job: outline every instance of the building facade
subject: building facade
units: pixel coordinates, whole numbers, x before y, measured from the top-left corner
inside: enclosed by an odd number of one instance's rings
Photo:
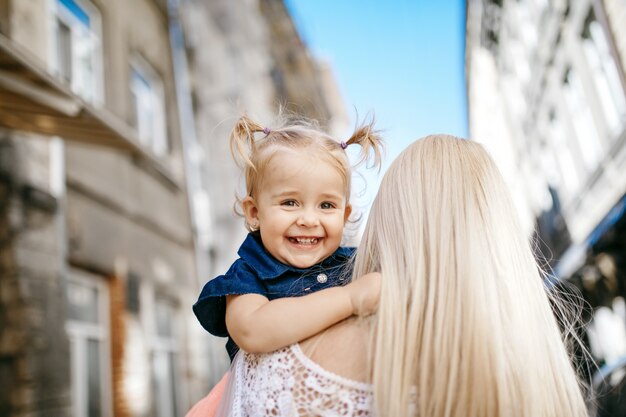
[[[2,359],[0,414],[8,416],[33,415],[86,416],[180,416],[189,404],[186,371],[191,360],[186,353],[191,338],[189,304],[197,288],[194,244],[182,154],[182,146],[165,2],[139,1],[40,0],[31,2],[3,1],[0,16],[2,147],[4,243],[2,277]]]
[[[624,305],[626,282],[626,219],[624,215],[626,200],[626,72],[626,4],[613,0],[534,0],[512,1],[470,0],[467,6],[466,63],[470,136],[486,145],[498,161],[512,190],[527,231],[533,233],[548,270],[561,282],[577,287],[590,307],[583,312],[589,322],[584,338],[603,371],[588,371],[603,380],[601,375],[621,366],[626,350],[626,312]]]
[[[319,119],[324,126],[340,130],[345,115],[329,70],[307,54],[282,1],[116,0],[0,0],[0,387],[0,416],[180,416],[216,382],[229,365],[222,340],[207,335],[194,318],[190,308],[206,280],[226,270],[246,232],[241,221],[231,209],[241,178],[229,155],[228,132],[243,111],[270,125],[280,103],[293,103],[296,111]]]

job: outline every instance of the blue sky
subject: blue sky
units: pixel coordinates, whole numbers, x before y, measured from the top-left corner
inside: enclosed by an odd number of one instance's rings
[[[355,111],[361,117],[373,111],[386,143],[386,156],[383,171],[402,149],[419,137],[432,133],[446,133],[467,137],[467,117],[464,69],[465,5],[464,0],[390,0],[383,2],[368,0],[285,0],[302,38],[316,57],[329,61],[334,71],[344,102],[354,123]],[[363,172],[368,187],[362,203],[365,210],[376,191],[381,177],[371,172]]]

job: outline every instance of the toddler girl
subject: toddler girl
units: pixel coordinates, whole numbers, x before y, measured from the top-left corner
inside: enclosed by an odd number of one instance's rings
[[[202,326],[215,336],[228,336],[227,351],[232,361],[239,347],[250,353],[270,352],[305,339],[352,315],[368,314],[376,310],[380,275],[373,273],[347,284],[351,273],[349,259],[353,253],[353,248],[340,247],[344,226],[351,212],[350,197],[351,169],[345,149],[352,144],[360,144],[362,161],[374,154],[374,165],[380,165],[381,141],[371,123],[360,126],[348,141],[338,142],[312,125],[298,123],[272,129],[265,128],[244,116],[238,121],[231,134],[231,148],[236,160],[243,165],[246,185],[246,196],[240,203],[249,233],[238,252],[240,257],[225,274],[210,280],[203,289],[193,309]]]

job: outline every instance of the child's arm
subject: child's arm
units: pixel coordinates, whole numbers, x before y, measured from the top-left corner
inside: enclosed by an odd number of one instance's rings
[[[249,353],[266,353],[305,339],[354,314],[359,315],[369,314],[376,311],[380,289],[380,273],[369,273],[343,287],[333,287],[300,297],[292,297],[270,300],[260,294],[247,294],[227,297],[226,324],[230,335],[238,346]]]

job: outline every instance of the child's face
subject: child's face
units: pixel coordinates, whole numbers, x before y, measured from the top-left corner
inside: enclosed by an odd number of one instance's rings
[[[242,203],[248,224],[253,225],[258,224],[263,244],[267,251],[281,262],[299,268],[307,268],[321,261],[330,255],[339,247],[345,223],[351,211],[351,207],[347,202],[345,185],[337,169],[327,162],[306,154],[306,150],[297,151],[281,150],[274,155],[265,169],[265,174],[255,197],[247,197]]]

